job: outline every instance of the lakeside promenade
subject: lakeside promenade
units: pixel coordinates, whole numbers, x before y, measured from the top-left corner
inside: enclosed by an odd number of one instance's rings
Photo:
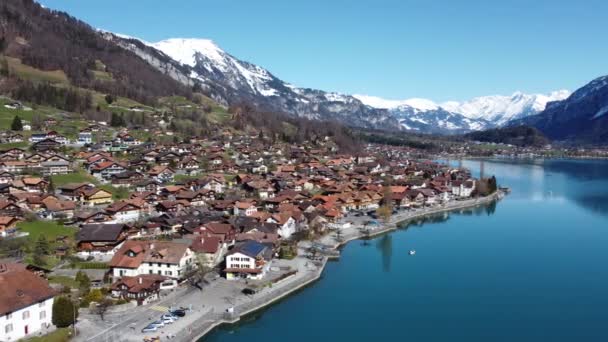
[[[295,274],[263,288],[253,295],[245,295],[240,291],[250,285],[243,280],[228,280],[221,278],[212,280],[202,291],[192,288],[180,288],[157,302],[143,307],[136,307],[125,311],[108,313],[103,323],[96,315],[82,314],[76,327],[80,333],[74,340],[90,342],[121,341],[143,341],[144,337],[160,337],[161,341],[167,340],[176,341],[196,341],[220,325],[237,323],[244,317],[262,309],[311,284],[321,277],[330,256],[321,256],[319,260],[313,261],[307,257],[313,242],[307,241],[298,244],[298,256],[292,260],[273,260],[272,267],[296,271]],[[403,222],[450,211],[473,208],[502,198],[505,194],[499,191],[489,196],[452,202],[442,205],[399,212],[392,216],[389,222],[367,227],[366,232],[363,228],[369,218],[365,217],[346,216],[342,221],[351,223],[350,227],[342,229],[339,239],[335,234],[327,234],[313,243],[325,246],[329,251],[335,251],[350,241],[362,238],[368,238],[395,231]],[[156,319],[169,307],[193,307],[185,317],[170,325],[164,327],[157,332],[145,334],[139,331],[151,321]]]

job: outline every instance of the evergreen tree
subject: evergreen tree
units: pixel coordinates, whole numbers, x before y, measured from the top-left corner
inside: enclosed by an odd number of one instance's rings
[[[114,102],[114,98],[111,94],[107,94],[105,97],[105,100],[108,105],[110,105]]]
[[[22,131],[23,129],[23,125],[22,121],[19,116],[16,115],[13,120],[13,121],[11,125],[11,129],[14,131]]]
[[[0,58],[0,76],[7,77],[9,76],[9,68],[8,61],[6,58],[2,58],[1,60]]]
[[[73,303],[67,298],[63,296],[55,298],[52,309],[52,323],[56,326],[60,328],[68,327],[74,323],[74,318],[78,316],[78,312],[76,311]]]
[[[34,253],[41,256],[48,255],[50,252],[50,245],[48,241],[44,235],[40,235],[38,239],[35,244]]]
[[[124,125],[124,121],[122,117],[118,114],[117,113],[113,113],[112,112],[110,125],[113,127],[119,127]]]
[[[0,38],[0,53],[4,53],[5,50],[7,46],[8,45],[5,37],[3,36],[1,37]]]

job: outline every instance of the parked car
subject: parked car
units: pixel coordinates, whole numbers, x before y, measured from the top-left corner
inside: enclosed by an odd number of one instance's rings
[[[166,324],[164,322],[159,320],[160,321],[155,321],[149,324],[149,326],[162,327]]]
[[[177,317],[184,317],[186,315],[186,311],[181,309],[176,309],[178,310],[169,311],[170,314]]]
[[[143,333],[145,333],[154,332],[158,330],[158,327],[153,325],[149,325],[145,327],[140,331]]]
[[[161,316],[161,321],[165,322],[166,323],[172,323],[177,320],[178,320],[178,317],[171,314],[165,314]]]
[[[164,323],[166,325],[172,324],[174,321],[173,319],[169,318],[161,318],[160,321]]]

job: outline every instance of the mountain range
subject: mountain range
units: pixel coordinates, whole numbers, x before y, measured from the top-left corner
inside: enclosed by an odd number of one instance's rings
[[[505,126],[528,125],[536,128],[553,140],[573,141],[586,143],[605,144],[608,136],[608,76],[600,77],[572,93],[562,90],[546,94],[525,94],[517,92],[509,96],[485,96],[462,102],[450,101],[440,103],[418,98],[397,101],[362,95],[349,95],[295,86],[280,79],[262,67],[240,60],[219,48],[213,41],[202,39],[170,39],[155,43],[95,29],[64,12],[49,10],[30,0],[5,0],[0,3],[0,53],[10,58],[10,69],[5,65],[0,67],[9,78],[0,78],[0,91],[17,96],[20,100],[50,102],[44,96],[32,96],[32,91],[62,94],[67,92],[66,86],[127,98],[149,106],[154,106],[159,98],[176,95],[191,99],[196,94],[206,95],[223,106],[252,106],[258,109],[250,112],[271,117],[270,112],[317,120],[334,121],[355,127],[389,130],[397,134],[409,131],[424,133],[454,134]],[[11,69],[24,72],[32,68],[44,73],[33,83],[46,83],[35,89],[30,80],[14,79]],[[50,103],[66,110],[67,103]],[[60,84],[49,89],[49,82]]]
[[[493,96],[479,97],[466,102],[451,101],[440,104],[424,99],[411,99],[400,101],[393,101],[365,95],[349,95],[306,88],[297,87],[278,78],[262,67],[238,59],[223,50],[211,40],[175,38],[152,43],[128,36],[106,32],[102,32],[105,38],[135,53],[175,79],[186,84],[199,83],[217,102],[228,105],[238,102],[246,102],[264,109],[320,120],[335,120],[353,126],[369,128],[396,130],[410,130],[423,133],[453,134],[486,129],[505,125],[508,121],[535,114],[543,110],[547,102],[561,100],[570,94],[565,90],[557,91],[548,95],[515,93],[511,96]]]
[[[509,125],[528,125],[537,128],[552,140],[564,141],[578,143],[605,145],[608,141],[608,75],[597,78],[574,92],[564,100],[548,103],[545,110],[538,114],[510,122]]]

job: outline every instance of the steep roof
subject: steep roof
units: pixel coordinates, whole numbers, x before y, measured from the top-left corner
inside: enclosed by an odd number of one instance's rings
[[[44,279],[27,270],[23,264],[9,263],[4,264],[0,264],[0,316],[13,312],[48,299],[56,295],[55,291],[49,287],[48,282]]]
[[[81,242],[84,241],[110,241],[108,242],[116,241],[119,237],[122,231],[126,229],[126,225],[122,224],[88,224],[82,226],[77,235],[77,240]]]

